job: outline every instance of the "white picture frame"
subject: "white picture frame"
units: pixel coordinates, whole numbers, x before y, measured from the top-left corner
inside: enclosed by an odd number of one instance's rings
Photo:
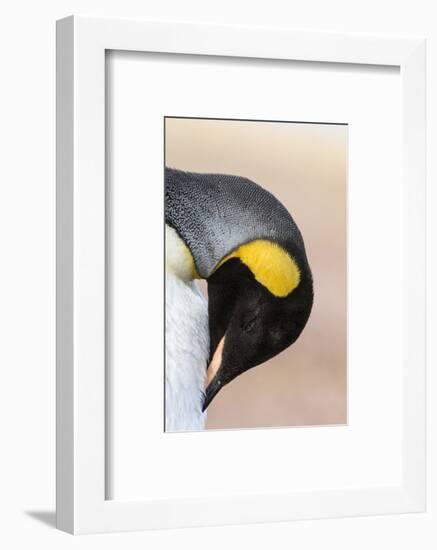
[[[425,39],[330,34],[217,26],[73,17],[57,21],[57,527],[71,533],[83,533],[228,524],[361,515],[425,511],[425,103]],[[293,493],[244,495],[215,498],[185,498],[125,502],[105,499],[105,191],[105,50],[176,53],[353,64],[389,65],[399,67],[402,87],[402,130],[403,134],[402,171],[403,198],[407,226],[404,230],[403,327],[405,337],[403,364],[403,413],[402,480],[398,486]]]

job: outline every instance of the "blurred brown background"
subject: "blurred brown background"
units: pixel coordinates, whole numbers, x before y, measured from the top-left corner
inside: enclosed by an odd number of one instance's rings
[[[343,424],[347,422],[346,293],[346,200],[347,178],[347,126],[318,124],[166,118],[166,166],[190,171],[227,173],[248,177],[270,191],[287,207],[302,232],[310,264],[313,272],[315,299],[311,317],[301,336],[295,344],[266,363],[248,371],[221,390],[208,409],[207,429]]]

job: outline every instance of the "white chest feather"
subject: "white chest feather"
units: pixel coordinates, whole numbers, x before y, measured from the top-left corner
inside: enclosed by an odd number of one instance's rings
[[[209,355],[209,335],[207,301],[201,294],[192,278],[192,261],[189,251],[173,229],[166,226],[166,370],[165,374],[166,412],[166,431],[190,431],[203,429],[206,417],[202,410],[202,405],[207,363]]]

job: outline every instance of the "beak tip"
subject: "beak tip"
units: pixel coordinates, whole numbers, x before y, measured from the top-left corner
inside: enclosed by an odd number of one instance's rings
[[[222,382],[221,380],[216,378],[211,382],[206,390],[204,397],[204,399],[202,405],[202,412],[204,413],[210,404],[221,388],[222,386]]]
[[[210,401],[207,394],[205,394],[202,401],[201,407],[202,413],[206,413],[205,412],[208,406]]]

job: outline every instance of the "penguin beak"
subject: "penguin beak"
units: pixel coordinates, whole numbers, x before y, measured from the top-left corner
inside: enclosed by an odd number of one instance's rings
[[[222,360],[223,349],[225,340],[225,336],[223,336],[218,345],[214,353],[213,357],[207,370],[207,379],[206,383],[207,385],[205,393],[205,398],[203,404],[202,411],[204,412],[207,408],[213,399],[222,387],[222,382],[220,378],[220,368]]]
[[[208,386],[205,393],[205,396],[202,408],[202,412],[205,412],[207,408],[210,404],[213,399],[219,391],[221,389],[222,385],[221,380],[217,377],[215,377],[211,383]]]

